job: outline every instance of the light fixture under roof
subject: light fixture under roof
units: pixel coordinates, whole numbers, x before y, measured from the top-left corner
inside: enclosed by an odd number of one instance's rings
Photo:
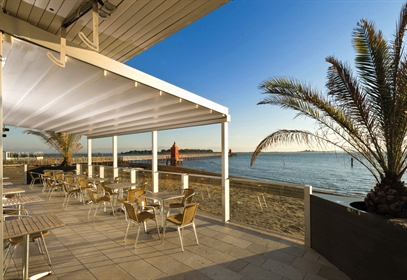
[[[100,17],[104,19],[107,18],[108,15],[103,11],[101,10],[99,10],[98,13]]]
[[[117,7],[109,2],[107,1],[106,0],[100,8],[99,11],[99,16],[104,19],[111,15],[111,13],[115,11]]]
[[[104,4],[104,8],[107,10],[112,12],[113,11],[116,9],[116,8],[117,7],[112,4],[106,1]]]

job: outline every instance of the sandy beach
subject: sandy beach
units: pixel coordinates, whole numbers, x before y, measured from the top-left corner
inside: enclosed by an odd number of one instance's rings
[[[248,183],[235,185],[232,179],[230,189],[230,205],[231,209],[230,216],[232,221],[251,225],[257,227],[301,238],[304,238],[304,203],[301,192],[294,192],[271,187],[265,188],[260,188],[253,184]],[[222,210],[222,190],[220,185],[220,181],[197,176],[191,176],[189,182],[189,187],[196,190],[194,201],[200,203],[199,210],[211,215],[221,216]],[[24,184],[24,169],[20,166],[6,166],[3,171],[6,182],[10,182],[14,184]],[[174,166],[158,165],[159,171],[166,172],[184,173],[201,175],[220,176],[219,174],[193,169],[184,168],[179,166]],[[180,184],[179,180],[179,176],[168,176],[160,182],[160,189],[175,190],[179,189]],[[147,165],[138,164],[131,167],[140,167],[151,170],[151,166]],[[28,171],[35,169],[38,170],[39,166],[29,166]]]

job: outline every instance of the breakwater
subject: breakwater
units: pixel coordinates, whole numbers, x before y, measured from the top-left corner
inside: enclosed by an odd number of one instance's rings
[[[17,158],[10,160],[4,160],[4,164],[20,164],[43,165],[56,165],[60,164],[63,160],[62,156],[54,155],[44,155],[43,159],[25,158]],[[152,155],[119,155],[118,158],[118,162],[140,163],[147,164],[151,164],[152,159]],[[193,160],[206,159],[212,158],[221,157],[221,152],[217,153],[204,153],[184,154],[180,154],[178,163],[181,164],[185,161]],[[92,164],[104,164],[109,162],[113,162],[113,156],[109,155],[105,156],[94,155],[92,158]],[[84,155],[78,155],[74,157],[72,163],[75,164],[84,164],[88,163],[88,157]],[[158,155],[158,164],[170,164],[170,157],[169,153],[164,155]]]

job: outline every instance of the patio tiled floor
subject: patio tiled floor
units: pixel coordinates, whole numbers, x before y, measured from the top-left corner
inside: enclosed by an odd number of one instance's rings
[[[148,224],[151,234],[141,232],[136,250],[134,245],[137,228],[130,228],[129,236],[125,244],[123,240],[127,224],[121,212],[115,217],[100,210],[93,221],[86,219],[89,205],[85,205],[72,198],[67,208],[63,209],[61,193],[55,193],[51,200],[47,200],[38,184],[31,190],[24,184],[27,193],[38,194],[44,198],[44,202],[31,204],[26,207],[32,215],[50,212],[56,213],[67,225],[62,228],[54,229],[46,239],[53,266],[49,267],[44,256],[40,255],[34,243],[30,241],[30,275],[52,269],[52,274],[43,279],[197,279],[343,279],[350,279],[312,249],[306,248],[301,241],[233,224],[226,225],[211,217],[199,213],[196,220],[199,244],[195,243],[193,231],[189,227],[184,230],[184,242],[185,252],[181,251],[177,231],[167,232],[164,244],[159,240],[153,223]],[[18,247],[14,263],[12,263],[3,279],[14,279],[19,276],[17,271],[21,269],[21,248]]]

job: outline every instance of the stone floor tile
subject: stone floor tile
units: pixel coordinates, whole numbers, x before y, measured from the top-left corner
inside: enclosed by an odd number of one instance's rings
[[[61,208],[63,197],[56,193],[51,200],[44,199],[43,203],[29,204],[30,214],[41,214],[47,212],[56,213],[66,223],[65,227],[54,229],[46,239],[53,266],[48,265],[44,255],[39,254],[35,244],[30,242],[30,275],[52,269],[52,274],[47,276],[47,280],[68,279],[199,279],[207,280],[212,279],[305,279],[310,280],[329,279],[350,279],[314,250],[305,248],[302,241],[279,234],[232,223],[224,224],[218,219],[199,213],[196,220],[198,237],[201,244],[196,244],[193,230],[186,229],[183,236],[185,251],[181,251],[178,235],[176,231],[168,231],[163,245],[152,223],[148,224],[149,234],[141,232],[136,249],[134,245],[137,228],[131,228],[126,242],[123,241],[127,224],[122,213],[114,216],[99,210],[95,219],[87,220],[88,206],[72,198],[67,208]],[[21,249],[19,249],[4,279],[16,279],[21,268]],[[45,197],[40,188],[30,189],[25,186],[26,194],[35,194]]]
[[[216,265],[209,266],[204,268],[200,270],[200,272],[214,280],[226,280],[224,279],[232,280],[237,279],[235,280],[240,280],[242,276],[238,273],[235,272],[220,265]]]

